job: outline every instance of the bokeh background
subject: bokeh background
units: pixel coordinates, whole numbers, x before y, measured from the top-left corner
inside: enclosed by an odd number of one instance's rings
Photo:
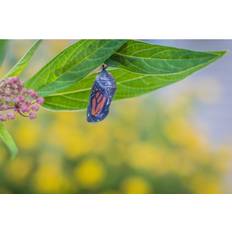
[[[231,96],[232,52],[232,40],[149,40],[148,42],[196,50],[228,50],[228,54],[218,61],[182,81],[141,97],[121,101],[113,102],[110,115],[104,122],[89,125],[86,121],[86,112],[62,112],[56,113],[42,110],[37,120],[33,121],[21,118],[13,122],[7,122],[7,126],[19,146],[19,155],[14,161],[10,160],[8,152],[3,143],[0,141],[0,193],[232,193],[232,187],[232,107]],[[23,74],[22,78],[26,79],[30,77],[50,59],[74,41],[65,40],[45,40],[27,69]],[[0,68],[1,76],[23,55],[33,42],[29,40],[10,40],[7,55],[3,64]]]

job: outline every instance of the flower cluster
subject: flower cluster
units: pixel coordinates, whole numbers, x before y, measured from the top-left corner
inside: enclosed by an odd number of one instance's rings
[[[34,90],[30,89],[26,89],[23,84],[23,81],[16,77],[9,77],[11,78],[4,79],[0,81],[0,121],[12,120],[16,118],[16,112],[25,117],[29,117],[31,119],[35,119],[36,117],[37,112],[44,101],[44,99],[37,94]]]

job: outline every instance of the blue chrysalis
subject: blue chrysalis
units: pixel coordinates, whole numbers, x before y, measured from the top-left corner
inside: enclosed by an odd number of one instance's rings
[[[101,121],[107,116],[109,112],[109,108],[113,97],[116,90],[116,84],[114,79],[111,74],[110,74],[106,71],[105,66],[102,66],[102,71],[98,74],[91,90],[90,98],[89,99],[89,103],[87,111],[87,121],[90,122],[96,122]]]

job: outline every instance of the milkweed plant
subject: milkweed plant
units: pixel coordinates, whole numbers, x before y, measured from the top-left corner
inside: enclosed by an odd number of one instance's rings
[[[30,120],[36,119],[40,107],[53,111],[72,111],[87,110],[87,122],[98,122],[104,119],[108,115],[110,105],[112,100],[119,100],[139,96],[150,92],[176,82],[183,79],[220,58],[225,54],[225,51],[212,51],[202,52],[157,45],[135,40],[80,40],[74,43],[65,49],[46,64],[35,74],[24,82],[19,78],[23,71],[27,67],[42,41],[38,40],[32,46],[22,57],[0,80],[0,138],[5,143],[14,158],[17,153],[17,147],[12,137],[7,130],[5,126],[9,120],[17,120],[18,117],[26,117]],[[0,64],[1,64],[7,51],[7,40],[0,40]]]

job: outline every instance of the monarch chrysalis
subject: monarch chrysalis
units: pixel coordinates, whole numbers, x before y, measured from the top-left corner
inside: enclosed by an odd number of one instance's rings
[[[98,74],[91,90],[90,98],[89,99],[89,103],[87,111],[87,121],[90,122],[96,122],[101,121],[107,116],[109,112],[109,108],[113,97],[116,90],[116,84],[114,79],[111,74],[109,74],[106,70],[105,66],[102,66],[102,71]]]

